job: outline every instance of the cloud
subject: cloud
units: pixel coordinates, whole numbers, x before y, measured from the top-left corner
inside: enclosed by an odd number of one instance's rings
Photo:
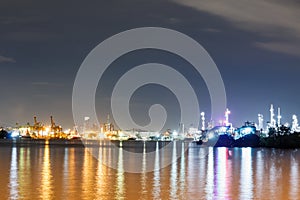
[[[41,98],[45,98],[50,96],[47,94],[33,94],[32,97]]]
[[[40,85],[38,86],[42,85],[42,86],[46,85],[50,85],[50,83],[48,82],[33,82],[30,84],[35,85]]]
[[[254,44],[258,47],[266,49],[272,51],[279,52],[292,55],[299,56],[300,56],[299,45],[300,44],[294,44],[278,42],[264,42],[266,43],[261,42],[257,42]]]
[[[8,62],[9,63],[15,63],[16,62],[13,58],[2,56],[0,54],[0,63]]]
[[[10,25],[14,24],[19,25],[38,23],[41,23],[46,22],[47,18],[43,17],[29,16],[23,15],[25,16],[9,16],[1,17],[0,15],[0,24],[5,25]]]
[[[194,8],[203,12],[218,16],[229,22],[237,28],[258,34],[264,38],[265,38],[268,43],[260,42],[257,46],[265,49],[293,55],[299,55],[298,53],[294,53],[293,50],[300,51],[300,14],[299,10],[300,6],[298,2],[291,0],[282,1],[278,0],[225,0],[227,1],[221,0],[184,0],[186,1],[178,0],[172,0],[176,3]],[[284,49],[279,48],[279,43],[283,48]]]
[[[19,31],[17,32],[10,32],[5,35],[3,35],[3,38],[9,40],[25,42],[37,42],[46,41],[58,38],[58,36],[57,34],[40,31]]]
[[[171,24],[178,24],[182,22],[182,20],[178,18],[172,17],[170,18],[168,18],[168,22]]]
[[[221,31],[221,30],[213,28],[206,28],[202,29],[204,32],[216,33],[220,33]]]
[[[30,83],[34,86],[43,87],[60,87],[64,86],[62,84],[50,82],[37,81],[36,82],[32,82]]]

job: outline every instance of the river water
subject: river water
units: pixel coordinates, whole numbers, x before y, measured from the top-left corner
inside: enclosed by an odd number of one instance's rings
[[[181,143],[174,147],[174,143],[162,153],[153,153],[154,157],[143,156],[142,162],[132,157],[128,160],[121,148],[103,147],[93,149],[80,147],[68,147],[45,145],[22,147],[0,146],[0,199],[99,199],[103,200],[120,199],[228,199],[300,199],[300,150],[294,150],[271,149],[261,148],[201,148],[195,145]],[[169,159],[171,163],[164,168],[151,170],[151,166],[161,166],[162,162]],[[137,169],[141,166],[141,173],[127,172],[130,167]],[[141,156],[148,153],[146,149],[140,151]]]

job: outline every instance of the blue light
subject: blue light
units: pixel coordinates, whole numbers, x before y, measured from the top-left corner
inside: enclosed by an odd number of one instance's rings
[[[240,131],[241,134],[245,135],[249,134],[254,133],[254,129],[251,127],[244,127],[246,128],[242,128]]]
[[[11,132],[11,137],[19,137],[20,136],[18,131],[15,131],[15,130]]]

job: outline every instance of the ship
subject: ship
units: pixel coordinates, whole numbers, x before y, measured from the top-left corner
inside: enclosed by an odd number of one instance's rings
[[[222,147],[226,147],[230,148],[237,147],[259,147],[260,145],[260,138],[258,134],[259,133],[253,123],[249,122],[245,122],[245,123],[242,127],[235,129],[234,129],[230,126],[217,126],[205,132],[202,137],[197,143],[203,145],[207,146]]]

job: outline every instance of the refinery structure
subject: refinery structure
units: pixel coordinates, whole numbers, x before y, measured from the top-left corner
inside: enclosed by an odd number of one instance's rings
[[[281,134],[281,135],[293,133],[298,132],[300,132],[300,128],[298,122],[297,116],[294,114],[291,119],[292,122],[291,125],[288,122],[282,123],[281,119],[282,119],[280,106],[277,109],[277,116],[275,119],[275,110],[273,104],[271,104],[270,109],[270,118],[268,122],[266,127],[264,127],[263,120],[264,122],[263,116],[262,114],[258,114],[258,123],[257,127],[261,132],[266,134],[266,136],[269,136],[273,134]]]
[[[275,113],[275,108],[271,103],[270,110],[270,119],[264,124],[264,117],[262,114],[258,114],[257,122],[245,122],[244,126],[238,128],[234,127],[230,121],[230,117],[231,111],[227,108],[224,113],[224,119],[219,121],[216,127],[212,121],[206,123],[205,113],[200,111],[200,124],[199,128],[193,127],[187,127],[182,123],[179,124],[178,130],[173,130],[168,129],[163,132],[153,132],[146,130],[139,130],[135,129],[129,130],[121,130],[115,129],[113,123],[111,123],[109,115],[107,117],[107,121],[99,126],[92,123],[89,117],[84,117],[82,126],[79,127],[75,126],[71,129],[64,129],[55,123],[54,118],[50,116],[49,121],[49,125],[44,125],[43,123],[39,122],[36,116],[33,117],[33,123],[31,126],[28,122],[26,125],[6,128],[9,137],[16,137],[40,139],[42,138],[47,139],[55,138],[56,139],[76,139],[80,138],[87,139],[101,140],[105,139],[110,140],[155,140],[159,141],[184,140],[193,140],[197,141],[201,139],[207,140],[215,136],[226,134],[230,135],[236,139],[238,139],[249,134],[255,134],[261,137],[268,137],[280,135],[288,135],[300,132],[297,116],[293,115],[291,118],[291,123],[282,123],[281,108],[276,109],[277,113]],[[4,131],[2,127],[2,132]]]
[[[37,139],[44,138],[55,138],[66,139],[71,137],[69,136],[75,135],[77,134],[76,130],[66,129],[68,130],[63,130],[62,126],[56,124],[53,117],[54,116],[50,116],[49,125],[46,125],[41,122],[40,123],[35,115],[33,118],[33,124],[28,123],[25,125],[19,126],[17,123],[16,127],[8,127],[6,128],[8,132],[9,133],[10,133],[12,137],[17,137],[19,136],[25,138],[33,138]]]
[[[208,128],[201,132],[199,135],[195,136],[196,140],[208,140],[217,137],[221,135],[227,135],[233,138],[233,140],[237,140],[242,139],[246,136],[256,135],[257,137],[264,138],[273,138],[277,136],[285,136],[292,135],[295,133],[300,134],[300,129],[297,117],[294,113],[291,118],[291,123],[285,122],[284,124],[282,121],[281,110],[278,106],[276,114],[273,104],[270,104],[270,117],[268,121],[264,125],[264,117],[262,114],[258,114],[257,123],[248,121],[242,126],[237,128],[233,126],[229,119],[229,116],[231,113],[229,109],[226,109],[224,117],[224,121],[219,121],[219,125],[212,128]]]

